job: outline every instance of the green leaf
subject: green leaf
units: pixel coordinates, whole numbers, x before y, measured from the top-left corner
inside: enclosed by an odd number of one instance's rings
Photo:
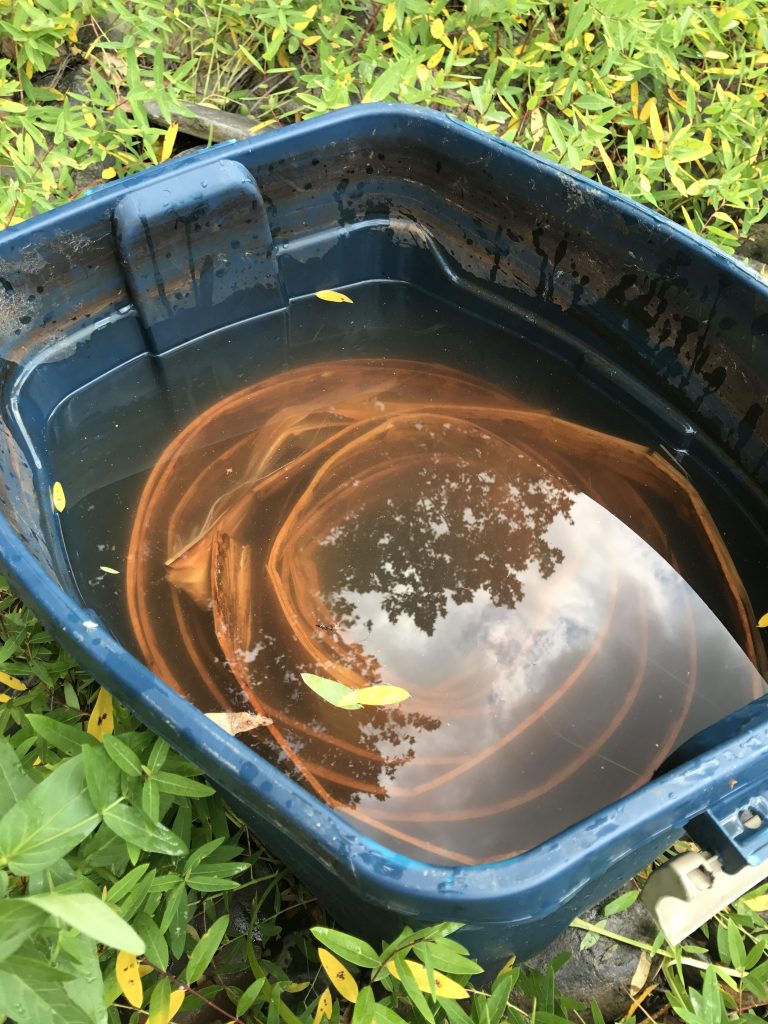
[[[373,1024],[374,1019],[375,999],[371,986],[366,986],[360,989],[356,1003],[354,1005],[354,1009],[352,1017],[352,1024]]]
[[[165,939],[158,925],[150,915],[142,912],[132,922],[133,926],[142,939],[145,945],[145,957],[148,962],[162,970],[167,970],[169,960],[168,947]]]
[[[138,778],[142,773],[140,760],[127,744],[113,735],[105,734],[103,738],[103,747],[107,754],[123,773],[128,776]]]
[[[403,953],[394,958],[400,984],[408,997],[419,1012],[429,1024],[435,1024],[434,1016],[428,1004],[424,995],[420,990],[407,964]]]
[[[142,850],[166,854],[170,856],[181,856],[188,852],[186,844],[173,832],[161,824],[150,820],[140,811],[125,804],[120,804],[113,808],[104,810],[104,821],[108,828],[121,838]]]
[[[639,890],[633,889],[621,894],[607,904],[603,910],[603,917],[608,917],[623,912],[631,907],[635,902],[639,895]]]
[[[13,956],[0,964],[0,1013],[18,1024],[93,1024],[92,1019],[68,997],[62,982],[67,980],[67,975],[32,957]]]
[[[166,761],[170,748],[166,741],[157,737],[153,745],[147,761],[147,767],[150,774],[151,775],[158,771]]]
[[[342,701],[349,698],[350,694],[355,693],[354,689],[334,680],[309,673],[302,673],[301,678],[308,687],[325,701],[336,707],[340,707]],[[352,705],[347,704],[344,710],[358,710],[363,706],[359,704]]]
[[[382,1003],[376,1002],[374,1008],[374,1020],[375,1024],[408,1024],[402,1017],[389,1007]],[[451,1003],[455,1005],[452,1001],[446,999],[445,1003]]]
[[[252,1007],[262,990],[266,982],[266,978],[256,978],[245,990],[239,998],[236,1007],[236,1016],[241,1017]]]
[[[136,866],[120,879],[109,889],[108,894],[110,903],[115,904],[120,904],[125,897],[129,895],[147,871],[149,867],[148,863],[144,863]]]
[[[108,806],[115,803],[119,797],[119,769],[107,755],[101,744],[91,746],[84,746],[82,752],[85,776],[89,797],[97,810],[102,811]]]
[[[216,790],[212,787],[189,778],[163,771],[159,771],[154,774],[154,778],[161,792],[195,798],[206,797],[214,794]]]
[[[36,714],[27,714],[27,720],[35,732],[54,748],[70,756],[79,754],[83,746],[94,742],[83,729],[48,716]]]
[[[373,947],[363,940],[334,929],[319,926],[311,928],[312,934],[318,942],[340,957],[357,966],[368,968],[377,968],[380,964],[380,959]]]
[[[53,893],[25,897],[26,901],[67,924],[100,943],[116,949],[140,955],[144,954],[144,943],[132,927],[119,916],[113,909],[93,895],[83,893],[77,894]]]
[[[50,866],[76,846],[99,824],[99,818],[87,794],[84,777],[82,757],[78,755],[63,763],[0,820],[0,866],[7,864],[15,874],[27,875]]]
[[[185,973],[186,983],[193,984],[204,974],[223,939],[229,922],[229,915],[223,915],[204,933],[190,955]]]
[[[169,979],[165,978],[161,978],[154,987],[151,996],[149,1006],[149,1021],[157,1019],[165,1021],[168,1018],[170,1010],[170,998],[171,992]]]
[[[4,738],[0,736],[0,820],[14,804],[21,802],[34,786],[34,782],[25,772],[12,745]]]
[[[19,899],[8,899],[0,901],[0,963],[12,954],[25,942],[28,937],[38,930],[45,921],[45,917],[43,913],[23,900]]]

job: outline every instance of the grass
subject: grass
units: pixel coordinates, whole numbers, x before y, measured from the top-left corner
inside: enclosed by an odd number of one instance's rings
[[[84,189],[169,158],[183,143],[173,120],[189,101],[245,115],[259,132],[359,101],[398,100],[439,108],[618,188],[732,252],[768,213],[765,100],[768,75],[768,12],[755,0],[690,5],[681,0],[525,3],[514,0],[397,0],[391,3],[210,0],[169,5],[159,0],[0,0],[0,225],[9,225],[72,198]],[[510,967],[484,992],[472,990],[472,966],[447,934],[403,937],[400,944],[414,962],[439,966],[470,993],[466,1001],[436,1000],[419,989],[418,973],[402,967],[399,982],[386,970],[387,952],[361,951],[359,940],[309,928],[324,923],[317,905],[197,777],[197,771],[115,706],[111,731],[93,726],[98,689],[11,595],[0,593],[0,666],[16,683],[11,699],[0,698],[0,799],[15,778],[13,800],[58,807],[69,775],[82,771],[88,832],[70,821],[67,843],[51,847],[44,869],[9,851],[8,822],[0,813],[0,1013],[21,1024],[168,1020],[182,996],[191,1019],[348,1024],[397,1024],[402,1019],[451,1024],[584,1020],[588,1009],[557,993],[554,965],[543,975]],[[768,899],[765,886],[723,913],[683,948],[652,945],[627,1021],[655,1020],[705,1024],[760,1020],[768,1003]],[[86,935],[64,917],[22,901],[53,888],[66,895],[102,897],[139,939],[127,940],[111,917]],[[318,943],[338,954],[361,992],[354,1007],[347,992],[330,991],[318,960]],[[630,892],[605,908],[600,922],[580,922],[584,946],[596,942],[636,897]],[[117,980],[117,949],[131,961],[125,942],[139,942],[144,952],[130,966],[142,990]],[[170,129],[150,123],[145,103],[156,102]]]

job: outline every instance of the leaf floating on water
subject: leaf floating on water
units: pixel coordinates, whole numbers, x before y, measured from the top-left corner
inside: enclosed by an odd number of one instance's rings
[[[768,611],[763,615],[762,615],[757,624],[759,628],[768,628]]]
[[[340,292],[332,290],[321,290],[314,293],[316,297],[324,301],[339,303],[353,303],[353,300],[348,296]]]
[[[120,571],[111,567],[102,565],[98,568],[103,572],[109,574],[113,574],[115,575],[120,574]]]
[[[434,969],[433,974],[436,996],[451,999],[462,999],[467,998],[468,994],[467,990],[447,976]],[[428,973],[424,965],[412,960],[405,960],[404,963],[408,968],[419,990],[426,993],[431,994],[431,987]],[[391,975],[399,980],[398,968],[394,960],[389,960],[386,965],[387,969]]]
[[[64,512],[66,505],[66,499],[63,487],[60,482],[56,481],[53,485],[51,492],[52,503],[56,511],[60,513]]]
[[[228,712],[206,713],[206,718],[232,736],[236,736],[240,733],[251,731],[259,727],[272,725],[272,719],[258,713],[247,712]]]
[[[363,706],[359,703],[343,703],[356,695],[359,691],[335,680],[308,673],[302,673],[301,678],[305,684],[324,700],[334,706],[348,710],[357,710]]]
[[[359,992],[358,985],[346,966],[327,950],[323,948],[318,948],[318,954],[322,965],[331,982],[341,995],[345,999],[352,1003],[356,1002]]]
[[[403,688],[390,685],[373,685],[365,688],[354,690],[337,706],[347,708],[353,703],[360,706],[380,707],[399,703],[410,698],[411,694]]]

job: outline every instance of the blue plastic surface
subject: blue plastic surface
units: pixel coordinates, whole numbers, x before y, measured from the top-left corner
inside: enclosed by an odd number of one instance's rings
[[[715,727],[670,770],[628,797],[515,860],[474,867],[437,867],[398,856],[363,836],[302,788],[216,727],[133,658],[78,599],[49,499],[51,481],[44,432],[54,410],[71,394],[131,359],[168,350],[230,323],[289,308],[294,300],[315,290],[377,279],[415,281],[428,291],[454,289],[480,296],[497,318],[514,314],[546,322],[588,375],[607,383],[621,371],[624,390],[640,412],[659,406],[672,443],[692,420],[701,457],[710,449],[725,453],[730,469],[713,487],[738,489],[744,514],[760,522],[768,479],[768,287],[734,261],[651,211],[556,165],[440,115],[416,108],[376,105],[350,109],[247,141],[198,153],[120,182],[0,234],[0,339],[3,364],[0,442],[0,559],[5,575],[65,647],[146,724],[201,766],[269,847],[300,875],[343,925],[374,938],[388,935],[404,921],[416,926],[445,919],[467,922],[461,937],[487,965],[515,952],[524,957],[545,946],[574,916],[604,897],[661,852],[693,819],[714,821],[724,800],[730,817],[768,794],[768,698]],[[710,840],[729,848],[722,814]],[[288,359],[306,342],[287,333],[284,343]]]

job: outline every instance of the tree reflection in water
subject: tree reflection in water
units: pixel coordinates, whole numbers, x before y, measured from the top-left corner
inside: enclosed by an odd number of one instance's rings
[[[204,709],[253,707],[273,722],[250,740],[256,748],[384,843],[431,861],[470,862],[494,859],[531,846],[642,783],[680,740],[761,692],[751,612],[725,548],[698,496],[675,469],[642,447],[530,409],[488,384],[443,367],[391,360],[350,360],[291,371],[230,396],[194,421],[169,447],[145,487],[134,525],[127,577],[128,606],[141,651],[151,668]],[[397,708],[344,712],[322,701],[299,681],[304,670],[330,676],[355,688],[383,681],[406,686],[413,698]],[[683,578],[687,577],[713,603],[748,657]]]

